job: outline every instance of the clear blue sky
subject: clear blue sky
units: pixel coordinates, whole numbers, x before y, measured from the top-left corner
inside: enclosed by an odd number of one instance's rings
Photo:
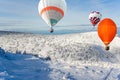
[[[38,30],[48,30],[49,28],[45,22],[42,19],[39,15],[38,12],[38,4],[39,0],[0,0],[0,29],[7,30],[22,29],[27,28],[25,29]],[[68,8],[64,18],[55,26],[70,25],[77,25],[86,24],[90,24],[89,19],[88,21],[88,16],[90,12],[96,10],[94,11],[99,11],[103,15],[102,19],[106,17],[112,18],[116,23],[119,27],[120,17],[120,0],[66,0]],[[75,28],[73,27],[65,26],[63,27],[59,27],[55,29],[64,29]]]

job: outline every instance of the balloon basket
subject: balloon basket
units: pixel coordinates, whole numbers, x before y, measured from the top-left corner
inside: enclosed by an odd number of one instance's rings
[[[50,29],[50,33],[53,33],[54,31],[54,29]]]
[[[110,50],[110,48],[111,47],[107,46],[105,48],[106,51]]]

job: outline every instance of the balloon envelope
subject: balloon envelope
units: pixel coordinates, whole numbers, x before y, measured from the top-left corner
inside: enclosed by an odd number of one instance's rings
[[[53,26],[57,24],[58,22],[59,21],[63,18],[66,10],[66,4],[65,0],[40,0],[38,7],[39,14],[40,14],[43,19],[49,26]]]
[[[114,38],[117,32],[117,28],[115,23],[112,19],[106,18],[104,19],[99,23],[98,28],[98,34],[100,38],[106,46],[110,44],[110,43]]]
[[[100,20],[102,16],[103,15],[99,13],[101,12],[99,12],[94,11],[90,13],[89,18],[89,19],[93,26],[95,26]]]

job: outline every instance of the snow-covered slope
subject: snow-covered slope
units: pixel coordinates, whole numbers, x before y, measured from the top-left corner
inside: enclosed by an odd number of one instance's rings
[[[105,51],[104,49],[104,45],[100,39],[99,40],[98,36],[96,32],[90,32],[88,33],[73,34],[61,35],[42,35],[24,34],[20,33],[22,34],[11,33],[1,34],[0,37],[0,47],[1,47],[5,50],[13,53],[18,52],[16,51],[23,53],[36,54],[40,56],[41,57],[49,57],[53,60],[59,60],[57,59],[64,60],[81,61],[105,61],[116,62],[120,62],[120,58],[119,60],[120,54],[120,38],[118,37],[115,38],[110,45],[110,51]]]
[[[17,53],[18,54],[14,54],[12,53],[6,52],[2,49],[0,49],[0,80],[50,80],[49,75],[50,70],[53,70],[51,69],[50,69],[48,64],[44,62],[43,61],[43,60],[31,55],[24,55],[26,54],[22,55]]]
[[[78,65],[76,64],[72,64],[64,62],[55,62],[48,60],[50,59],[44,58],[39,58],[35,56],[25,54],[21,54],[17,53],[16,54],[8,52],[6,52],[2,49],[0,49],[0,80],[120,80],[120,68],[114,67],[101,67],[97,65],[96,66],[92,65],[82,65],[82,63]],[[88,64],[90,64],[89,62]]]
[[[26,80],[26,79],[33,80],[70,80],[120,80],[120,48],[120,38],[116,36],[115,38],[110,45],[110,49],[111,50],[107,51],[104,49],[104,45],[100,39],[98,37],[97,32],[92,32],[75,34],[57,35],[53,35],[27,34],[23,33],[5,32],[1,32],[0,35],[0,46],[3,50],[0,54],[0,66],[2,66],[0,70],[0,79],[3,80]],[[41,77],[42,75],[46,76],[45,78]],[[27,54],[33,54],[31,55],[25,55]],[[25,78],[25,79],[21,79],[21,77]],[[41,58],[34,57],[37,56]],[[31,56],[34,55],[36,56]]]

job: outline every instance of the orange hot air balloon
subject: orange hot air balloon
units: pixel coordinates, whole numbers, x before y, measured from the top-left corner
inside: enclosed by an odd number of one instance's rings
[[[112,19],[108,18],[103,19],[99,24],[98,27],[98,34],[101,40],[102,40],[106,47],[106,50],[109,50],[109,46],[108,46],[110,43],[114,38],[117,32],[117,28],[115,23]]]

